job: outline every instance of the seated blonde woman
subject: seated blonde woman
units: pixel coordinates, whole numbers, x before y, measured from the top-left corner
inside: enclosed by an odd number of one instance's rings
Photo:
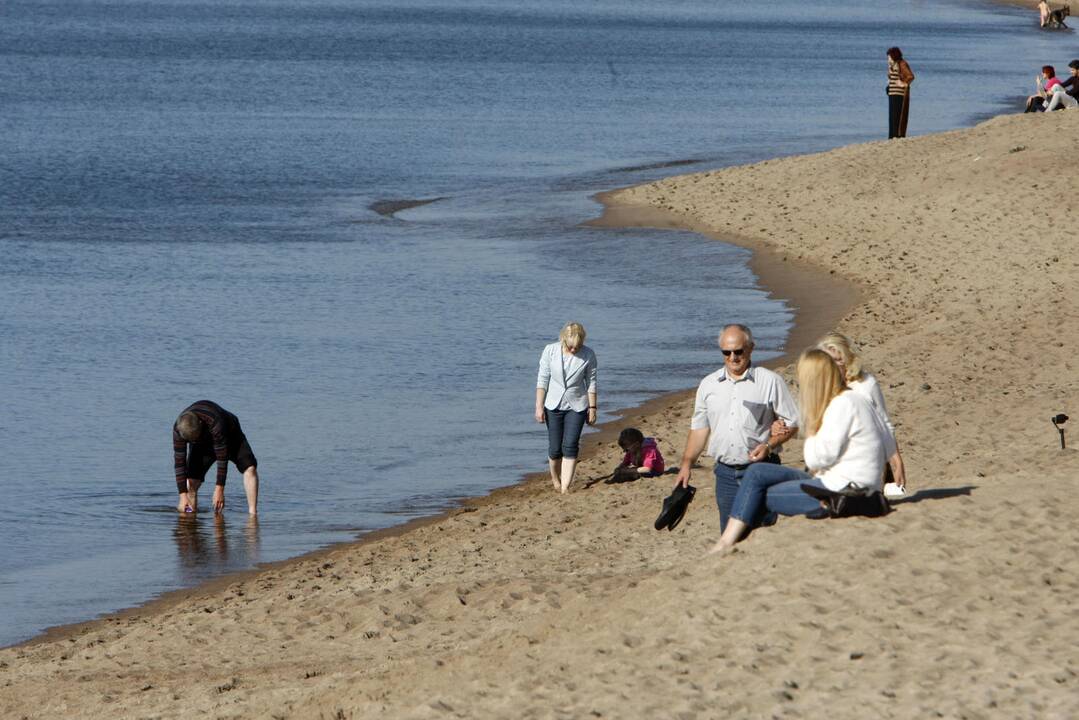
[[[894,453],[887,459],[892,475],[891,481],[901,489],[905,489],[906,483],[905,469],[895,435],[895,427],[890,419],[880,386],[874,375],[864,369],[861,359],[856,353],[849,339],[842,334],[830,333],[819,340],[817,347],[829,354],[843,372],[848,387],[869,401],[892,436],[892,442],[896,448]]]
[[[868,401],[847,386],[843,373],[829,355],[814,347],[802,353],[797,368],[802,427],[807,436],[803,450],[804,460],[810,473],[782,465],[755,463],[747,468],[732,505],[730,520],[712,552],[728,551],[767,510],[787,516],[805,514],[821,509],[821,502],[807,494],[801,486],[805,484],[833,492],[869,494],[880,490],[885,458],[894,452],[891,435]]]

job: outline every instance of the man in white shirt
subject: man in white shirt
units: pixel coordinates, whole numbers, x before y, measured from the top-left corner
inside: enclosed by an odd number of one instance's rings
[[[692,466],[704,451],[715,458],[716,500],[719,508],[721,529],[725,528],[743,473],[750,464],[758,462],[778,462],[777,448],[796,433],[799,420],[797,406],[783,379],[773,371],[752,365],[751,358],[754,343],[750,328],[739,324],[726,325],[719,337],[719,347],[724,356],[724,367],[704,378],[698,388],[693,415],[678,477],[678,485],[689,485]]]

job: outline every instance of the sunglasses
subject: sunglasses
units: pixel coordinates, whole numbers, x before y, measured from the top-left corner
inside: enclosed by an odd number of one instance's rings
[[[738,348],[729,350],[725,349],[721,349],[721,352],[724,357],[729,357],[733,353],[735,357],[740,357],[745,353],[745,348]]]

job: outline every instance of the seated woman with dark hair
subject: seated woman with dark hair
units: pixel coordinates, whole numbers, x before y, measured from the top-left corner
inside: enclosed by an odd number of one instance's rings
[[[801,353],[797,369],[800,397],[802,427],[807,435],[803,451],[805,464],[812,474],[782,465],[755,463],[747,468],[732,506],[730,519],[718,543],[710,552],[729,550],[767,510],[789,516],[809,513],[821,508],[821,502],[807,494],[800,486],[807,484],[830,492],[867,495],[879,491],[885,460],[895,452],[894,439],[868,401],[847,386],[843,373],[831,357],[822,350],[814,348]]]

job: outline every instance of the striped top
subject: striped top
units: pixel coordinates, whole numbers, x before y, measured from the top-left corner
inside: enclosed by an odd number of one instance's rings
[[[212,401],[199,400],[180,413],[192,412],[198,417],[203,427],[203,435],[199,441],[199,445],[207,441],[205,434],[208,428],[212,439],[217,466],[216,485],[224,486],[226,481],[228,457],[227,444],[228,435],[239,425],[236,417]],[[181,437],[174,422],[173,432],[174,460],[175,477],[179,493],[187,492],[187,441]]]
[[[901,65],[906,63],[904,61],[896,62],[889,59],[888,64],[888,80],[887,91],[888,95],[906,95],[909,89],[909,84],[905,82],[901,79]]]

